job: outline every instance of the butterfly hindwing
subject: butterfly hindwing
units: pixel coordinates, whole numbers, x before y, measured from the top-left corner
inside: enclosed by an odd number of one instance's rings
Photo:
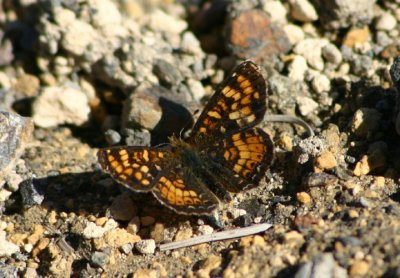
[[[152,191],[153,194],[161,203],[179,213],[184,214],[210,214],[218,205],[218,199],[206,186],[201,179],[197,178],[192,172],[182,168],[178,167],[161,174],[156,185]]]

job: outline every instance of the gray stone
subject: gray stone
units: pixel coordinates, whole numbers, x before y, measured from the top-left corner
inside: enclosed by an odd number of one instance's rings
[[[102,267],[106,265],[109,261],[110,257],[110,255],[105,252],[104,252],[97,251],[93,252],[90,258],[93,265],[97,266],[98,267]]]
[[[373,19],[374,15],[373,8],[376,0],[354,0],[350,1],[336,0],[311,0],[318,13],[323,27],[327,29],[334,29],[347,28],[351,26],[358,26],[367,24]]]
[[[108,129],[104,134],[106,140],[109,145],[114,145],[120,142],[121,140],[121,135],[116,131],[112,129]]]
[[[316,102],[312,99],[308,97],[297,97],[296,100],[301,115],[306,116],[315,111],[318,107],[318,103]]]
[[[335,65],[337,65],[341,63],[343,59],[342,55],[340,51],[334,44],[330,43],[329,43],[323,47],[322,50],[322,54],[325,59],[331,63]]]
[[[0,187],[4,182],[4,178],[14,166],[17,160],[23,152],[26,144],[30,138],[32,134],[33,130],[33,123],[31,119],[23,117],[13,113],[4,112],[0,112]]]
[[[21,183],[20,188],[20,193],[22,198],[22,202],[25,207],[30,207],[35,205],[39,205],[43,202],[44,198],[45,188],[46,184],[45,182],[38,179],[28,179]]]

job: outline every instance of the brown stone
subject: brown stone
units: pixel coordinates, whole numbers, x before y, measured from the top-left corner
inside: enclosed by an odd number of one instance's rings
[[[268,56],[274,54],[279,54],[286,53],[290,48],[290,44],[283,30],[271,22],[267,14],[260,10],[248,10],[241,13],[235,18],[228,22],[226,30],[227,30],[227,35],[228,47],[232,54],[241,58]]]

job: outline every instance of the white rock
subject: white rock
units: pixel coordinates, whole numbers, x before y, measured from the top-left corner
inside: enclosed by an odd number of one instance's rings
[[[205,93],[205,90],[201,82],[200,81],[189,78],[187,81],[187,84],[192,96],[194,100],[200,100],[204,97]]]
[[[103,236],[106,231],[107,230],[103,227],[98,226],[94,223],[92,222],[87,222],[86,226],[83,231],[83,235],[86,239],[99,238]]]
[[[303,40],[305,36],[304,32],[302,28],[296,25],[292,24],[288,24],[284,26],[284,30],[291,44],[294,45]]]
[[[90,108],[88,104],[88,99],[85,93],[77,89],[65,86],[61,87],[57,87],[53,86],[44,88],[41,94],[37,98],[33,104],[33,117],[34,123],[38,126],[46,128],[56,126],[60,124],[72,124],[77,126],[81,125],[89,120]]]
[[[266,1],[263,6],[263,10],[270,16],[271,21],[275,22],[284,23],[287,21],[286,17],[287,13],[286,9],[280,1],[272,0],[274,1]]]
[[[67,27],[69,25],[73,23],[76,19],[75,13],[72,11],[68,9],[60,8],[56,8],[54,12],[54,20],[57,24],[57,25],[63,29]]]
[[[0,257],[6,256],[10,256],[15,253],[18,252],[19,252],[19,247],[13,243],[6,240],[6,234],[4,231],[0,231]]]
[[[136,249],[141,253],[144,254],[153,254],[155,250],[156,246],[155,241],[152,239],[148,239],[146,240],[141,240],[135,244]]]
[[[331,89],[331,85],[330,81],[328,77],[322,74],[316,74],[313,78],[311,82],[312,89],[316,92],[318,93],[327,92]]]
[[[150,16],[150,20],[149,24],[150,26],[153,30],[157,30],[157,32],[163,31],[169,33],[179,34],[185,30],[186,30],[188,26],[186,21],[181,20],[171,16],[163,11],[158,9],[157,8]]]
[[[341,63],[343,58],[341,53],[339,49],[334,44],[330,43],[329,43],[323,47],[322,50],[322,54],[325,59],[335,65],[337,65]]]
[[[329,41],[325,39],[304,39],[306,40],[301,41],[295,46],[294,51],[296,54],[301,55],[306,59],[309,65],[315,69],[322,71],[324,67],[324,62],[322,58],[322,48],[327,45]]]
[[[79,56],[83,54],[88,48],[90,44],[96,44],[96,42],[100,37],[94,28],[89,24],[83,21],[79,20],[75,20],[66,26],[64,35],[63,36],[61,42],[62,47],[73,54]]]
[[[375,26],[377,30],[391,30],[396,27],[397,22],[395,17],[391,14],[387,12],[385,12],[380,16],[376,22]]]
[[[288,77],[289,77],[294,80],[297,80],[302,81],[304,78],[306,71],[307,73],[308,68],[306,59],[302,56],[298,55],[297,54],[288,67]]]
[[[290,1],[291,9],[291,15],[293,18],[302,22],[310,22],[314,21],[318,19],[318,15],[314,7],[309,1],[305,0],[292,0]]]
[[[4,202],[4,201],[8,200],[8,199],[12,193],[12,192],[7,190],[3,188],[1,189],[0,190],[0,202]]]
[[[122,17],[115,3],[109,0],[89,0],[88,2],[89,6],[94,7],[95,7],[96,11],[92,14],[91,19],[94,25],[103,28],[108,25],[112,25],[114,26],[118,24],[121,24]]]
[[[214,230],[213,227],[212,227],[209,225],[201,225],[200,227],[199,225],[198,231],[201,235],[212,234]]]
[[[296,100],[297,103],[299,108],[300,113],[302,116],[306,116],[314,111],[318,108],[318,103],[316,102],[312,99],[308,97],[297,97]]]

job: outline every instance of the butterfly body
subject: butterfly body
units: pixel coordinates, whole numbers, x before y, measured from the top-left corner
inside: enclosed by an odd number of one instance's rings
[[[110,173],[113,178],[125,186],[135,191],[150,191],[163,204],[181,214],[208,214],[215,210],[219,203],[218,199],[229,199],[229,192],[238,192],[242,190],[257,186],[273,158],[273,145],[271,139],[263,130],[253,127],[262,120],[266,110],[266,92],[265,81],[256,65],[250,61],[246,61],[237,67],[233,74],[224,81],[214,94],[194,125],[191,135],[186,139],[171,137],[168,146],[162,148],[142,147],[113,147],[99,150],[98,155],[99,163],[104,171]]]

